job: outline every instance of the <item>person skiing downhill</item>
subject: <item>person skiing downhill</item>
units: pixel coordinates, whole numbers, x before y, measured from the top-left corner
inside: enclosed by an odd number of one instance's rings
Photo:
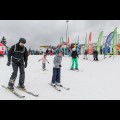
[[[41,61],[42,59],[42,68],[44,72],[46,69],[46,62],[48,62],[49,65],[48,59],[47,61],[46,57],[48,55],[44,55],[44,57],[38,61]]]
[[[61,80],[60,82],[61,76],[61,68],[62,66],[61,65],[63,53],[62,49],[61,51],[57,52],[59,53],[57,54],[56,55],[54,58],[53,64],[54,62],[53,70],[53,74],[51,84],[53,87],[56,87],[57,84],[58,86],[62,87]]]
[[[8,84],[8,88],[12,90],[14,90],[14,84],[17,77],[18,69],[18,67],[20,71],[19,82],[18,87],[21,88],[25,89],[23,88],[25,88],[24,84],[25,80],[25,68],[27,68],[28,54],[27,48],[24,46],[26,44],[26,40],[24,38],[20,38],[18,43],[12,46],[9,51],[8,54],[8,60],[7,65],[10,66],[11,64],[11,60],[12,62],[12,64],[13,72],[11,76]],[[12,61],[11,59],[12,56]]]
[[[75,65],[75,70],[78,70],[78,59],[76,58],[80,58],[79,57],[75,48],[73,48],[72,51],[71,55],[72,59],[72,63],[71,70],[74,70],[74,63]]]

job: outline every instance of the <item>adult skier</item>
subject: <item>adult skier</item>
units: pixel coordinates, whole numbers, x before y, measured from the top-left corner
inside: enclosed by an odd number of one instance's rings
[[[95,49],[93,53],[93,55],[94,61],[98,61],[98,51]]]
[[[25,68],[27,68],[28,54],[27,48],[24,46],[26,44],[26,40],[24,38],[20,38],[18,43],[12,46],[9,51],[8,54],[8,60],[7,65],[10,66],[11,64],[11,60],[12,62],[12,64],[13,72],[11,76],[8,84],[8,88],[12,90],[14,90],[14,84],[17,76],[18,70],[19,67],[20,74],[19,78],[19,82],[18,86],[19,88],[23,88],[23,89],[25,88],[24,84],[25,80]],[[12,61],[11,59],[12,56]]]

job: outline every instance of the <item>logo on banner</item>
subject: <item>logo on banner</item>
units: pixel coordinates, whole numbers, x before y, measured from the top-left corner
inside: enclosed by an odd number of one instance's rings
[[[5,46],[0,46],[0,51],[5,51]]]

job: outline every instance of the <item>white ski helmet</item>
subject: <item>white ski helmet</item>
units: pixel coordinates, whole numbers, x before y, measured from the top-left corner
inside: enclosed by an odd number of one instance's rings
[[[73,47],[72,51],[76,51],[75,47],[74,49]]]

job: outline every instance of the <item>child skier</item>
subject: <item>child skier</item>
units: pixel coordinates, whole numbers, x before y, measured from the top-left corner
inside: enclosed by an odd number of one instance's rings
[[[46,56],[45,54],[43,58],[38,61],[41,61],[42,59],[42,68],[44,72],[46,69],[46,62],[48,62],[49,65],[49,63],[47,59],[46,60]]]
[[[59,53],[57,54],[56,55],[54,58],[53,64],[54,62],[53,70],[53,74],[51,84],[53,87],[56,87],[56,85],[62,87],[60,80],[61,70],[61,66],[62,68],[61,64],[63,53],[62,49],[61,51],[57,52]]]
[[[75,48],[74,49],[73,47],[71,56],[72,58],[72,63],[71,70],[74,70],[74,62],[75,64],[75,70],[78,70],[78,59],[76,58],[80,58],[79,57]]]

